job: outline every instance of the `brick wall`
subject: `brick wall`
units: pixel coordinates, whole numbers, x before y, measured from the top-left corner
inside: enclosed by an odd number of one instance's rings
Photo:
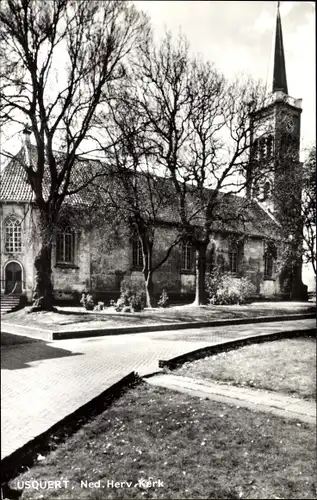
[[[88,232],[83,231],[76,233],[76,253],[75,265],[67,268],[56,265],[56,250],[53,244],[52,257],[53,282],[56,298],[60,300],[67,300],[73,298],[74,292],[81,293],[86,287],[100,296],[104,294],[109,298],[116,298],[120,291],[120,285],[123,279],[130,280],[143,286],[143,275],[141,271],[133,268],[132,263],[132,247],[131,230],[123,224],[115,232],[105,225]],[[22,223],[22,250],[17,254],[9,254],[5,252],[4,238],[1,238],[1,291],[4,292],[5,267],[8,262],[15,261],[21,265],[24,283],[24,291],[31,301],[34,276],[34,258],[36,254],[37,244],[32,228],[32,221],[36,221],[36,212],[26,204],[14,204],[6,203],[1,206],[1,234],[4,235],[4,221],[11,215],[15,215]],[[158,297],[164,288],[173,296],[194,294],[195,285],[194,262],[192,272],[181,272],[181,245],[179,244],[173,248],[168,259],[154,274],[154,292]],[[271,297],[279,293],[279,281],[275,274],[271,280],[264,280],[264,248],[262,240],[253,238],[245,239],[243,255],[241,257],[239,276],[248,276],[257,287],[257,293],[265,297]],[[167,224],[156,229],[154,240],[154,255],[153,262],[154,266],[163,258],[167,250],[174,240],[176,235],[176,230]],[[228,267],[229,239],[219,233],[211,241],[207,250],[207,272],[211,269],[221,255]]]

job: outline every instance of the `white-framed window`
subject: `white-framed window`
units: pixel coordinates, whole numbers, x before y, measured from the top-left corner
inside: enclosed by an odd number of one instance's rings
[[[237,274],[239,273],[239,269],[241,257],[243,254],[243,241],[232,241],[230,244],[229,248],[229,252],[228,256],[229,260],[229,271],[232,273]]]
[[[134,268],[143,268],[143,257],[142,248],[140,240],[136,238],[132,240],[132,264]]]
[[[192,271],[193,263],[193,250],[192,243],[187,241],[182,243],[182,268],[181,266],[182,271]]]
[[[65,229],[61,230],[57,233],[56,242],[56,262],[66,264],[74,264],[75,258],[75,233],[73,229],[68,225]]]
[[[265,244],[264,259],[264,278],[269,279],[273,277],[274,267],[274,261],[276,258],[276,248],[273,242],[268,242]]]
[[[21,223],[16,217],[11,217],[5,221],[5,248],[6,252],[14,253],[22,251],[22,234]]]

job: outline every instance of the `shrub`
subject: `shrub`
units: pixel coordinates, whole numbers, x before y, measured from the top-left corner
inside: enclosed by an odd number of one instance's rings
[[[165,289],[163,289],[163,290],[157,305],[159,306],[157,307],[166,308],[168,305],[169,297]]]
[[[211,304],[221,305],[242,304],[246,302],[250,296],[256,293],[256,288],[249,278],[244,277],[239,279],[235,278],[229,273],[223,273],[217,268],[206,277],[206,290]]]
[[[98,306],[97,304],[94,308],[94,310],[98,311],[102,311],[104,308],[104,302],[98,302]]]
[[[128,283],[122,282],[121,293],[119,298],[116,303],[113,299],[110,303],[115,309],[117,312],[130,312],[130,311],[139,312],[143,310],[145,306],[145,296],[144,292],[139,290],[139,285],[133,285]],[[129,311],[127,309],[129,307]]]
[[[133,293],[129,298],[129,303],[132,310],[136,312],[139,312],[143,310],[145,306],[145,296],[144,292],[140,291],[139,292]]]
[[[92,296],[92,295],[85,291],[85,292],[82,293],[82,296],[80,302],[86,310],[93,310],[94,308],[94,302]]]

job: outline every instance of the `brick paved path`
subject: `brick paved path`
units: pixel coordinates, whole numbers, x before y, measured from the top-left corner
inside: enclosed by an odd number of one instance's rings
[[[238,338],[242,336],[281,331],[311,328],[315,326],[314,320],[298,320],[296,321],[229,326],[217,328],[183,330],[168,332],[156,332],[47,342],[39,340],[31,343],[1,348],[2,374],[1,378],[2,414],[2,459],[98,395],[130,372],[135,371],[142,375],[158,371],[158,359],[167,359],[203,347],[221,342],[226,339]]]
[[[159,374],[146,379],[148,383],[196,396],[210,399],[237,406],[242,406],[257,411],[262,411],[271,413],[286,418],[293,419],[312,424],[316,424],[316,403],[298,398],[285,395],[280,393],[264,390],[243,388],[225,384],[171,374]]]

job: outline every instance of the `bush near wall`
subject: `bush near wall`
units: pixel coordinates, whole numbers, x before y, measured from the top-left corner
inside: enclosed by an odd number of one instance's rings
[[[124,279],[121,283],[121,291],[120,296],[116,302],[114,300],[110,301],[110,305],[114,307],[117,312],[139,312],[143,310],[145,306],[145,294],[144,290],[140,289],[139,284],[135,283],[128,279]]]
[[[206,289],[210,303],[218,305],[242,304],[249,301],[251,297],[255,295],[256,291],[256,286],[247,277],[237,278],[229,272],[222,272],[217,268],[206,276]]]

